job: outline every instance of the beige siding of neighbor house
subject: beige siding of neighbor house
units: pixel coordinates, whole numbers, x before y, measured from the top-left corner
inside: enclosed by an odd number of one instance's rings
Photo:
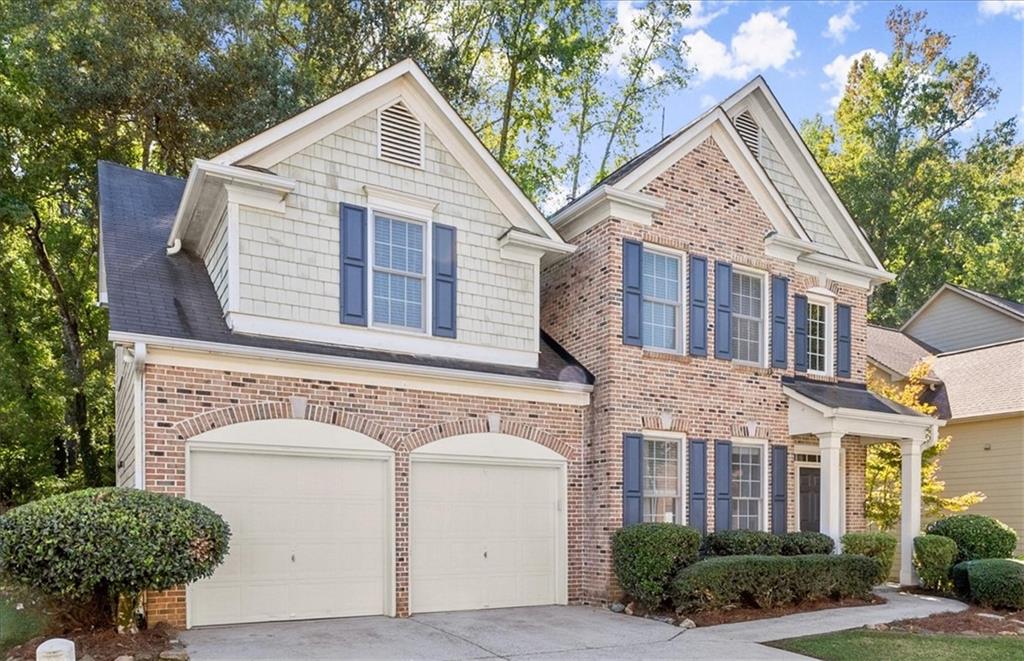
[[[134,454],[135,442],[135,374],[131,361],[125,362],[125,348],[119,345],[115,351],[115,441],[116,485],[126,487],[134,486],[135,460]]]
[[[344,203],[367,206],[366,184],[437,202],[432,221],[457,227],[458,296],[457,307],[458,342],[467,344],[522,351],[536,351],[536,326],[537,266],[500,259],[499,239],[510,227],[510,223],[430,130],[425,131],[424,166],[419,168],[387,162],[377,157],[377,119],[374,111],[271,167],[276,174],[297,181],[297,188],[287,196],[285,216],[242,206],[239,211],[239,306],[242,313],[335,326],[339,324],[339,204]]]
[[[946,495],[957,495],[972,491],[981,491],[987,496],[984,501],[970,508],[969,512],[994,517],[1004,522],[1019,533],[1017,553],[1024,553],[1024,412],[1011,417],[963,422],[951,422],[941,429],[940,433],[953,437],[949,447],[940,459],[939,479],[944,480]]]
[[[1024,337],[1024,323],[996,310],[953,291],[944,290],[904,329],[906,333],[944,352],[986,345]]]
[[[203,257],[205,263],[222,308],[226,310],[228,306],[228,245],[226,216],[222,216],[217,222],[217,226]]]

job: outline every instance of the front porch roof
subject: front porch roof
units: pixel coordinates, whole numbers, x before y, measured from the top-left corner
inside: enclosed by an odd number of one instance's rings
[[[825,383],[784,376],[782,381],[783,391],[790,400],[789,415],[789,435],[839,433],[888,440],[896,440],[905,438],[933,440],[942,421],[885,399],[869,391],[863,385]]]

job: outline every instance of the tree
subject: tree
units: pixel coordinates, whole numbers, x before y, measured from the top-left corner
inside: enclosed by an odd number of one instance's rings
[[[895,442],[869,445],[866,462],[866,490],[865,513],[869,521],[883,531],[893,530],[900,522],[901,496],[901,449]],[[985,495],[978,491],[956,496],[944,496],[945,483],[937,478],[940,457],[948,449],[951,438],[946,436],[922,451],[922,506],[926,515],[933,516],[963,512],[969,507],[984,500]],[[925,414],[932,415],[937,411],[935,406],[921,400],[927,386],[923,380],[930,370],[930,361],[920,361],[909,372],[903,383],[892,383],[884,379],[869,365],[867,375],[868,388],[881,396]]]
[[[890,13],[886,24],[893,38],[887,62],[880,66],[868,55],[854,64],[832,124],[819,117],[804,124],[802,131],[806,142],[887,269],[896,274],[895,282],[878,287],[871,300],[870,319],[891,326],[907,318],[944,280],[1013,298],[1024,298],[1024,147],[1018,139],[1016,118],[1007,119],[963,146],[960,133],[994,107],[1000,92],[990,77],[989,69],[973,52],[956,59],[950,53],[951,37],[925,26],[926,12],[897,8]]]

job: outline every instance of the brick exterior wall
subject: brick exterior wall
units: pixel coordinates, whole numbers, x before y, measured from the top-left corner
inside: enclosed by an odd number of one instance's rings
[[[596,378],[583,455],[583,479],[587,486],[584,508],[586,519],[583,562],[587,569],[583,598],[599,602],[615,592],[611,565],[610,536],[622,523],[622,435],[637,431],[668,414],[673,428],[686,431],[690,437],[708,439],[708,484],[714,485],[714,440],[734,438],[737,427],[756,421],[759,435],[766,435],[771,444],[794,444],[788,436],[788,408],[779,377],[793,374],[793,295],[823,283],[795,271],[793,264],[765,256],[764,237],[773,227],[713,139],[709,138],[648,185],[644,192],[668,202],[649,227],[614,219],[605,220],[570,241],[580,248],[573,255],[549,267],[542,275],[542,327],[590,370]],[[622,240],[627,238],[708,258],[708,353],[713,355],[714,319],[714,259],[789,277],[789,367],[785,370],[743,366],[726,361],[653,352],[622,344]],[[864,381],[866,291],[827,282],[839,302],[852,306],[852,381]],[[863,443],[858,439],[846,438],[848,529],[863,528]],[[788,528],[796,529],[793,499],[796,488],[791,449],[790,460]],[[714,499],[709,495],[707,513],[709,528],[714,522]]]
[[[583,601],[583,484],[581,459],[586,407],[449,394],[317,380],[147,364],[145,374],[145,483],[148,490],[184,496],[186,439],[213,428],[242,421],[293,417],[291,397],[306,398],[303,418],[350,428],[372,437],[395,450],[396,582],[395,605],[398,615],[408,615],[408,480],[410,451],[432,441],[459,434],[489,431],[488,415],[500,415],[500,432],[531,439],[567,457],[568,567],[568,597],[571,602]],[[183,588],[147,595],[147,613],[151,624],[162,620],[180,628],[185,626],[185,593]]]

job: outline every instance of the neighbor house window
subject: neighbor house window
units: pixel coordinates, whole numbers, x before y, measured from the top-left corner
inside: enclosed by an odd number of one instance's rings
[[[657,439],[645,438],[643,485],[644,522],[680,522],[682,516],[681,441],[677,439]]]
[[[421,223],[403,220],[375,214],[373,228],[373,323],[379,325],[419,330],[424,329],[425,287],[425,226]]]
[[[679,352],[681,344],[682,312],[682,300],[681,261],[679,257],[646,250],[643,254],[642,272],[643,276],[643,305],[642,330],[644,346]]]
[[[831,335],[830,305],[823,302],[808,300],[807,315],[808,371],[825,375],[831,374],[831,357],[832,351],[830,339]]]
[[[760,446],[739,445],[734,443],[732,447],[731,464],[731,490],[732,516],[731,529],[756,530],[763,530],[764,498],[765,493],[764,476],[764,448]]]
[[[761,364],[764,356],[764,277],[734,270],[732,276],[731,299],[732,318],[731,331],[731,343],[733,358],[738,361]]]

